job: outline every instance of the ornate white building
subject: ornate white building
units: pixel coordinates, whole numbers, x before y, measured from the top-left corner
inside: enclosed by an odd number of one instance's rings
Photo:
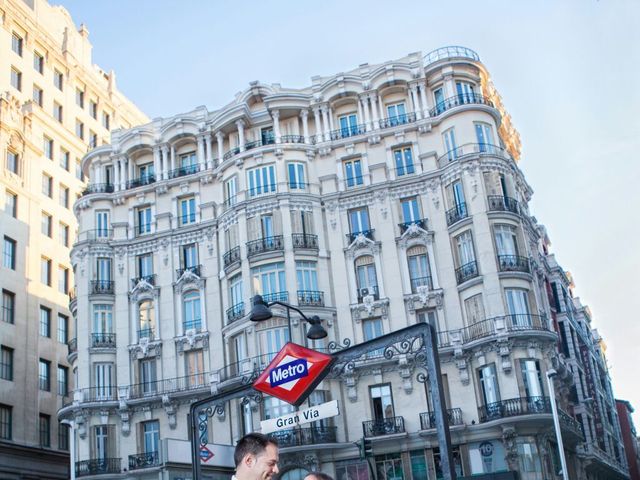
[[[560,350],[560,306],[550,303],[550,284],[567,278],[549,258],[545,233],[528,211],[531,190],[518,166],[520,140],[477,53],[463,47],[448,47],[326,77],[312,77],[312,86],[298,90],[254,82],[226,106],[213,112],[203,108],[113,134],[112,143],[93,150],[82,161],[92,184],[75,206],[81,228],[71,256],[76,273],[77,299],[71,307],[78,320],[77,344],[78,390],[58,416],[75,420],[78,444],[76,474],[106,478],[191,478],[186,419],[190,402],[229,388],[263,367],[288,339],[305,344],[304,325],[294,314],[289,328],[284,309],[268,322],[253,325],[248,318],[250,297],[259,292],[268,300],[282,300],[323,318],[329,337],[310,346],[323,350],[329,341],[358,343],[424,320],[436,326],[456,467],[461,476],[492,474],[491,478],[550,479],[559,469],[545,372],[555,367],[563,421],[562,427],[572,478],[625,478],[619,433],[612,427],[604,445],[583,432],[593,420],[591,411],[570,394],[580,367]],[[372,465],[377,478],[434,479],[439,476],[439,455],[428,393],[409,356],[386,357],[372,353],[339,380],[324,381],[308,400],[311,404],[337,399],[341,416],[275,434],[281,443],[281,477],[300,479],[308,469],[320,468],[340,479],[371,478],[354,442],[366,437],[373,441]],[[260,420],[291,412],[291,406],[267,397],[261,404],[234,403],[209,422],[208,441],[217,444],[233,444],[243,433],[260,429]],[[581,334],[592,354],[597,346],[584,319]],[[204,469],[212,479],[225,470],[214,463]],[[600,385],[611,390],[605,373]]]

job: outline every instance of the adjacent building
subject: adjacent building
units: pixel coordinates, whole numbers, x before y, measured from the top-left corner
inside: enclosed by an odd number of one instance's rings
[[[616,404],[622,437],[626,455],[631,480],[640,480],[640,450],[638,442],[637,432],[632,417],[634,410],[630,403],[625,400],[616,399]]]
[[[93,149],[81,163],[91,183],[74,207],[79,223],[78,240],[71,253],[78,291],[71,310],[78,323],[77,351],[70,360],[79,373],[73,401],[59,411],[59,417],[74,420],[77,439],[76,474],[95,478],[191,478],[187,418],[190,402],[230,388],[263,368],[287,340],[326,350],[332,341],[359,343],[418,322],[430,322],[436,327],[456,468],[460,476],[529,480],[556,479],[560,470],[545,372],[554,369],[564,443],[572,478],[595,479],[629,478],[606,365],[587,310],[571,294],[571,281],[549,252],[546,232],[528,210],[532,191],[518,165],[521,142],[478,54],[464,47],[447,47],[324,77],[312,77],[310,86],[299,90],[253,82],[228,105],[213,111],[203,108],[114,133],[110,144]],[[430,396],[410,355],[389,356],[371,351],[338,379],[324,380],[307,401],[311,405],[337,399],[342,415],[273,434],[281,444],[281,478],[301,480],[309,469],[321,469],[340,479],[437,479],[441,471]],[[261,403],[235,401],[209,419],[208,442],[231,445],[246,432],[260,430],[260,421],[292,412],[292,406],[267,396]],[[270,321],[254,324],[248,318],[250,299],[256,292],[321,317],[330,336],[324,341],[306,341],[304,321],[280,308]],[[372,441],[371,457],[361,461],[356,443],[364,437]],[[218,478],[227,468],[214,460],[205,466],[206,478]]]
[[[72,208],[85,186],[80,160],[88,150],[108,142],[112,127],[129,127],[149,120],[116,89],[114,73],[106,73],[91,63],[91,48],[86,27],[76,29],[67,11],[42,0],[1,0],[0,6],[0,237],[2,241],[0,333],[0,477],[4,479],[25,478],[68,478],[69,429],[58,423],[56,413],[68,397],[74,383],[74,372],[67,358],[68,349],[75,353],[74,323],[68,306],[74,280],[69,255],[78,226]]]

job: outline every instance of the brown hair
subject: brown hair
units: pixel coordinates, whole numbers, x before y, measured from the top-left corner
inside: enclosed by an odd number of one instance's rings
[[[277,448],[278,444],[276,440],[260,433],[250,433],[241,438],[236,445],[234,453],[234,460],[236,468],[239,466],[243,459],[247,454],[251,454],[257,456],[263,453],[269,444],[273,445]]]

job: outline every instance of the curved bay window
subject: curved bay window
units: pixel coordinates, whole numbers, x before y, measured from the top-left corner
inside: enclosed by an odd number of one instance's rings
[[[201,315],[200,294],[196,291],[187,292],[183,297],[183,326],[184,331],[192,329],[199,331],[201,330]]]
[[[418,287],[427,287],[428,289],[432,289],[432,280],[429,267],[427,252],[427,248],[423,245],[417,245],[407,249],[407,259],[408,263],[411,287],[411,293],[418,293]]]
[[[379,293],[374,256],[366,255],[357,258],[355,261],[355,269],[357,285],[357,293],[358,303],[361,303],[364,297],[372,294],[376,300],[379,299]]]
[[[138,339],[146,338],[150,340],[153,340],[155,333],[155,312],[153,300],[144,300],[139,303],[138,310],[139,325],[138,335]]]

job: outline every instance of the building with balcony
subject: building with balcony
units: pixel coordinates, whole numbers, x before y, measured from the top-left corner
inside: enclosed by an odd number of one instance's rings
[[[640,448],[638,444],[638,438],[636,429],[631,414],[635,411],[630,403],[625,400],[616,399],[616,407],[626,455],[628,467],[629,467],[630,480],[640,480]]]
[[[611,427],[604,446],[585,431],[586,398],[571,395],[577,381],[567,352],[560,351],[563,320],[551,292],[551,282],[568,279],[549,254],[546,233],[528,210],[532,191],[519,168],[519,139],[477,53],[463,47],[447,47],[325,77],[312,77],[310,86],[299,90],[253,82],[229,104],[217,110],[199,109],[113,134],[112,142],[86,154],[81,165],[91,182],[75,206],[80,231],[71,256],[76,275],[78,389],[58,415],[77,422],[77,476],[118,478],[189,477],[191,457],[169,461],[163,441],[188,443],[187,416],[190,402],[235,387],[265,367],[288,339],[321,350],[331,341],[359,343],[422,321],[436,326],[455,465],[460,476],[531,480],[556,478],[559,466],[545,372],[555,367],[564,445],[573,479],[626,478],[618,431]],[[389,357],[374,350],[341,377],[323,381],[308,399],[310,405],[338,399],[341,416],[274,433],[281,446],[281,478],[298,480],[310,469],[321,469],[341,480],[373,477],[353,442],[371,439],[376,478],[435,479],[441,474],[431,397],[409,355]],[[225,411],[212,415],[206,434],[209,443],[234,444],[243,434],[260,429],[260,422],[294,411],[289,404],[267,397],[260,403],[232,401]],[[250,299],[257,292],[268,301],[286,302],[322,319],[330,335],[325,341],[306,341],[304,321],[276,306],[272,320],[256,324],[249,321]],[[605,404],[611,390],[598,345],[586,319],[581,331]],[[587,466],[592,456],[608,461]],[[212,477],[221,469],[203,467]]]
[[[70,361],[75,355],[75,329],[69,305],[74,305],[72,268],[69,257],[78,223],[71,207],[86,187],[80,161],[88,150],[109,141],[111,129],[147,122],[147,118],[117,90],[114,72],[104,72],[92,63],[88,30],[83,25],[78,29],[65,9],[42,0],[5,0],[0,3],[0,213],[0,237],[2,241],[0,333],[0,478],[68,478],[69,448],[69,429],[58,423],[56,412],[70,396],[74,383],[74,373]]]

